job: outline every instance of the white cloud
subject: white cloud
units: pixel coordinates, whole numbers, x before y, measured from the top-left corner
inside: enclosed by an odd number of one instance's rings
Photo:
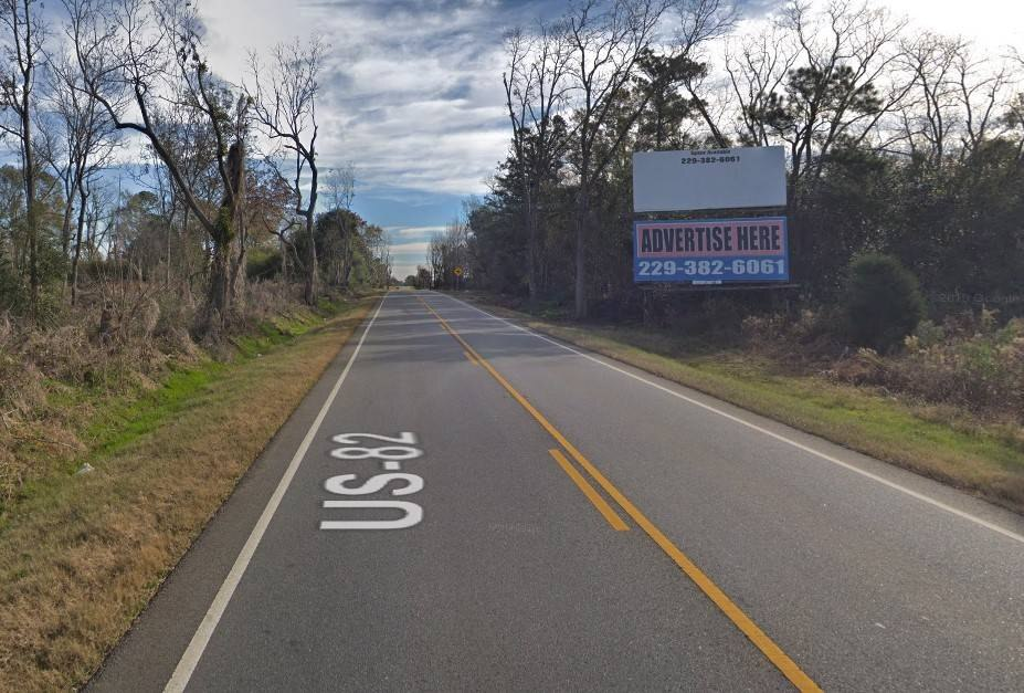
[[[230,80],[238,83],[245,77],[247,48],[265,49],[280,41],[320,32],[332,46],[331,58],[322,82],[319,149],[325,166],[353,160],[363,192],[388,187],[461,195],[486,193],[486,182],[504,153],[509,136],[503,122],[501,71],[502,9],[493,0],[455,0],[427,3],[405,3],[374,0],[329,0],[315,4],[292,0],[218,0],[200,6],[210,32],[211,66]],[[530,21],[532,13],[516,20]]]
[[[434,233],[444,232],[446,226],[440,225],[436,226],[414,226],[410,227],[396,226],[387,227],[384,229],[393,235],[405,237],[418,237],[429,236]]]
[[[880,4],[888,8],[898,16],[902,15],[909,18],[912,25],[945,34],[962,36],[998,54],[1009,46],[1024,51],[1024,4],[1010,0],[976,0],[966,3],[962,0],[883,0]]]
[[[425,265],[428,242],[422,242],[402,243],[393,241],[390,250],[392,259],[394,276],[403,279],[410,274],[414,274],[418,265]]]
[[[414,254],[424,255],[428,248],[430,242],[414,242],[410,243],[392,243],[391,250],[392,255],[401,255],[404,257],[408,257]]]

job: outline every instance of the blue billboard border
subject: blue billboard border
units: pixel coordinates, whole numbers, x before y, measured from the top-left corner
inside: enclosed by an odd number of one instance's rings
[[[670,219],[655,219],[633,220],[631,237],[633,283],[640,289],[656,286],[708,290],[714,290],[734,286],[752,289],[796,288],[799,284],[794,284],[791,277],[790,232],[788,214],[784,211],[780,214],[760,216],[718,218]],[[663,280],[639,280],[637,274],[637,264],[640,260],[637,245],[637,226],[641,224],[713,223],[745,222],[782,219],[785,229],[783,254],[786,271],[785,276],[778,279],[757,279],[700,280],[688,279],[667,281]]]

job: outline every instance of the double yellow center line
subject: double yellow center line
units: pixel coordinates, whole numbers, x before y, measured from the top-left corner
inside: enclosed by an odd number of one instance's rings
[[[560,450],[553,449],[548,452],[571,479],[598,510],[610,525],[617,531],[627,531],[629,528],[619,515],[566,458]]]
[[[769,637],[692,561],[634,505],[556,428],[485,359],[464,339],[422,297],[418,297],[425,307],[476,362],[486,370],[549,434],[590,476],[607,494],[663,551],[799,691],[821,691],[820,687]],[[619,530],[628,529],[623,520],[572,465],[560,450],[551,450],[550,453],[614,528]]]

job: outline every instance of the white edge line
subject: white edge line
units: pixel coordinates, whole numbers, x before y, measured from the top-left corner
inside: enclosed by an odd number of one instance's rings
[[[827,454],[688,396],[562,343],[498,316],[489,313],[461,300],[447,294],[440,294],[484,315],[504,323],[514,328],[587,359],[682,400],[768,436],[779,441],[877,482],[937,508],[986,528],[1023,544],[1024,536],[998,525],[956,508],[854,465]]]
[[[241,550],[164,689],[164,693],[180,693],[184,691],[255,552],[281,501],[347,376],[387,297],[386,293],[360,338],[344,369],[338,378],[318,414],[291,460],[284,474]]]

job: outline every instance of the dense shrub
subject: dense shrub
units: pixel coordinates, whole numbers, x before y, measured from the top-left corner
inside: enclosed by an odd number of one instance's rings
[[[898,361],[897,366],[906,388],[928,399],[947,402],[1017,420],[1024,418],[1024,319],[1016,318],[1001,328],[995,326],[988,311],[982,311],[970,329],[951,333],[950,327],[940,328],[924,323],[925,328],[907,339],[908,353]],[[941,342],[935,339],[939,328],[948,334]]]
[[[17,314],[26,310],[29,304],[29,289],[24,277],[17,273],[11,265],[4,258],[0,258],[0,311],[10,311]]]
[[[929,403],[953,405],[991,418],[1019,423],[1024,420],[1024,319],[1016,318],[1000,328],[984,312],[977,316],[966,314],[937,325],[929,321],[922,322],[914,334],[905,338],[906,350],[902,354],[885,357],[870,349],[862,349],[850,357],[839,361],[828,373],[840,380],[854,384],[882,387],[891,392],[903,393]]]
[[[964,312],[946,317],[940,324],[925,319],[904,339],[905,349],[884,354],[867,347],[851,350],[835,337],[841,332],[841,315],[826,307],[814,311],[806,309],[795,315],[779,312],[768,312],[747,316],[743,322],[744,347],[750,352],[766,357],[778,367],[806,374],[819,374],[848,384],[880,388],[889,394],[909,396],[912,400],[931,405],[948,405],[994,420],[1017,426],[1024,421],[1024,318],[1015,318],[1003,323],[995,311]]]
[[[913,332],[924,314],[924,302],[919,290],[916,278],[893,257],[879,254],[865,254],[857,257],[850,263],[843,301],[848,323],[849,336],[856,345],[871,348],[884,354],[903,342],[904,337]]]
[[[247,277],[251,280],[263,280],[275,278],[280,275],[282,268],[282,256],[280,252],[276,250],[261,250],[250,251],[248,255],[246,270]]]

